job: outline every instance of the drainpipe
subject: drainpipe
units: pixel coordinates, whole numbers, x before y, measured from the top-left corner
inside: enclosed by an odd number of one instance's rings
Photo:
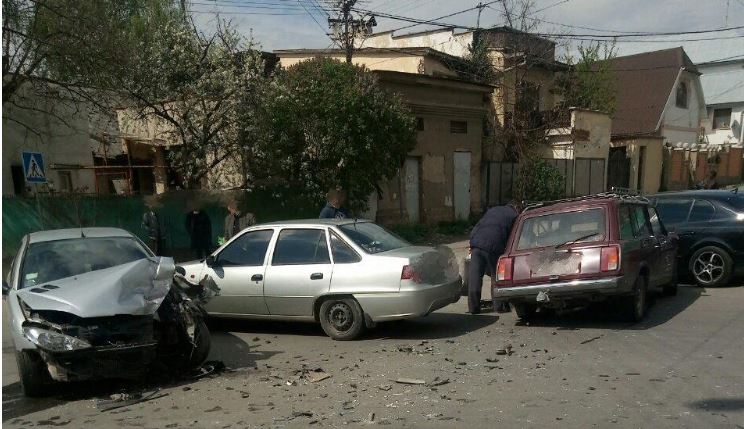
[[[740,128],[740,133],[739,142],[740,144],[744,144],[744,109],[740,114],[740,120],[739,124]]]

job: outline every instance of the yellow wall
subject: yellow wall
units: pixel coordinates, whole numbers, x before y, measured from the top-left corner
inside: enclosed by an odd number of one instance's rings
[[[372,70],[384,70],[418,74],[450,76],[456,76],[456,73],[450,70],[438,60],[427,56],[393,52],[386,52],[385,51],[367,54],[363,52],[356,52],[352,58],[352,62],[357,65],[363,65]],[[317,55],[306,53],[287,53],[277,52],[281,66],[286,68],[296,64],[316,57]],[[323,54],[323,57],[336,59],[340,61],[345,61],[345,55],[333,52],[334,53]]]
[[[638,137],[633,139],[617,140],[612,142],[612,147],[618,147],[623,146],[627,147],[626,152],[630,159],[630,188],[640,190],[644,193],[655,193],[659,191],[661,184],[661,180],[663,161],[663,139],[651,137]],[[643,170],[641,174],[641,182],[640,187],[638,181],[638,174],[640,147],[645,147],[645,156]]]

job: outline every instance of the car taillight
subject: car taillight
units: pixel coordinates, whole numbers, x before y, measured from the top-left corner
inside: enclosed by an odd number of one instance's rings
[[[416,273],[412,265],[405,265],[402,270],[401,275],[401,280],[412,280],[416,282],[420,282],[421,281],[420,274]]]
[[[600,268],[602,272],[619,270],[620,264],[620,250],[618,246],[610,246],[608,247],[603,247],[601,250]]]
[[[497,281],[508,281],[512,280],[512,270],[513,258],[506,257],[502,257],[498,259],[497,272]]]

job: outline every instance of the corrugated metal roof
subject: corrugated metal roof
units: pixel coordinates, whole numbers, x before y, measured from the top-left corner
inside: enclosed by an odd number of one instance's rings
[[[710,65],[704,65],[699,68],[702,73],[701,80],[706,104],[744,103],[744,59],[734,63],[736,67],[734,70],[730,65],[725,68],[721,65],[714,66]]]

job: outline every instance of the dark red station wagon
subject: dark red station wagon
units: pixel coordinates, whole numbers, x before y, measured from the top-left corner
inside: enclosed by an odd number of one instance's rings
[[[676,274],[676,236],[668,234],[654,207],[645,198],[615,194],[599,194],[593,196],[535,204],[527,207],[516,220],[504,254],[498,261],[497,273],[492,279],[492,292],[495,299],[510,302],[521,319],[526,320],[533,316],[538,308],[562,308],[583,306],[593,302],[611,300],[620,306],[625,319],[639,322],[646,314],[648,293],[657,288],[668,294],[675,294],[677,289]]]

